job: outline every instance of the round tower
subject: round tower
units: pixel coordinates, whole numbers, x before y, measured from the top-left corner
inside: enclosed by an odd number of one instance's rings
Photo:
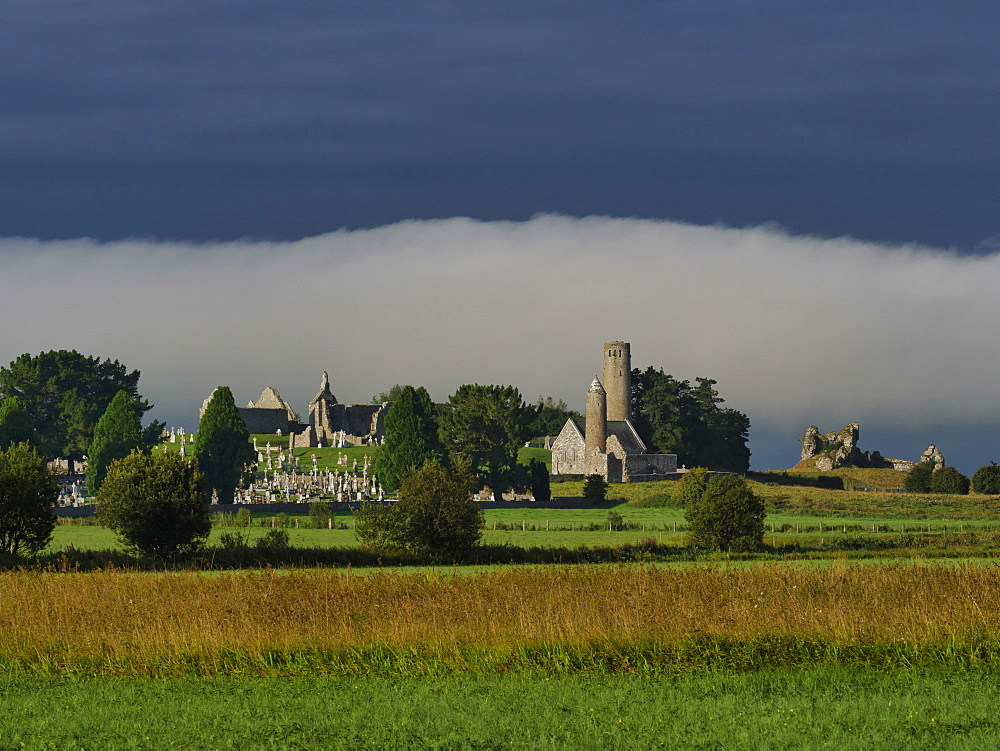
[[[606,439],[607,403],[605,390],[596,375],[587,393],[585,423],[585,456],[587,460],[596,453],[606,454]]]
[[[631,419],[631,377],[630,346],[629,342],[613,341],[604,344],[604,359],[603,384],[606,391],[607,409],[607,419],[614,421],[626,421]]]

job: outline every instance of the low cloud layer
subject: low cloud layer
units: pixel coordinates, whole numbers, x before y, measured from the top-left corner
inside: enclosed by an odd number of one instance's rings
[[[22,353],[64,348],[114,358],[142,371],[140,389],[156,406],[153,415],[173,425],[195,426],[199,403],[219,384],[229,384],[242,404],[271,384],[303,415],[325,369],[340,402],[364,402],[395,383],[423,384],[440,401],[465,382],[515,384],[529,400],[548,393],[580,409],[587,384],[598,370],[604,340],[630,340],[634,367],[658,366],[679,378],[713,377],[727,403],[751,415],[754,467],[790,466],[798,456],[795,438],[809,422],[831,431],[852,420],[862,423],[862,448],[913,459],[934,435],[962,436],[964,456],[953,459],[964,470],[996,456],[1000,401],[995,396],[1000,357],[994,331],[1000,310],[995,284],[1000,275],[1000,255],[965,257],[929,248],[881,246],[853,240],[792,236],[775,227],[736,229],[645,220],[540,216],[526,222],[411,221],[369,230],[343,231],[287,243],[246,242],[188,245],[137,240],[124,242],[0,240],[3,277],[0,314],[5,322],[0,359],[5,364]]]

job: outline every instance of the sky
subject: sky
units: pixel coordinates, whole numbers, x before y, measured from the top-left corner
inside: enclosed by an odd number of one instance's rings
[[[995,285],[1000,257],[1000,44],[1000,5],[984,2],[914,2],[902,13],[887,4],[762,2],[295,2],[7,0],[0,9],[0,362],[59,347],[116,359],[143,372],[139,388],[156,406],[151,416],[192,429],[201,400],[223,383],[244,403],[272,384],[303,414],[326,369],[341,402],[363,402],[397,382],[425,385],[440,402],[465,382],[513,383],[530,401],[545,393],[580,408],[605,340],[631,341],[634,365],[659,367],[679,378],[714,377],[727,404],[750,415],[752,464],[761,469],[791,466],[806,424],[833,431],[854,420],[861,424],[861,448],[912,460],[932,441],[964,472],[999,456]]]

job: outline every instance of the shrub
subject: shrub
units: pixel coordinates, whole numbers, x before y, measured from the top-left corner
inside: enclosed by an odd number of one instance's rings
[[[689,526],[689,541],[694,545],[736,552],[748,552],[759,550],[763,545],[765,506],[763,500],[754,493],[742,478],[729,475],[712,477],[699,497],[686,506],[685,516]]]
[[[1000,468],[995,461],[991,461],[990,464],[980,467],[974,474],[971,482],[973,491],[980,494],[995,495],[1000,495]]]
[[[364,501],[353,512],[355,523],[355,536],[364,546],[379,551],[404,550],[406,546],[406,533],[401,515],[396,513],[395,504],[373,501]]]
[[[906,492],[921,493],[927,493],[931,492],[931,478],[934,472],[936,466],[934,462],[922,462],[911,469],[904,479],[904,488]]]
[[[59,488],[56,480],[46,467],[44,459],[25,441],[0,450],[0,552],[12,555],[22,555],[26,553],[36,553],[47,546],[56,522],[53,506],[58,498]]]
[[[97,497],[97,515],[102,524],[117,533],[126,545],[150,556],[163,556],[191,553],[200,548],[211,531],[205,479],[197,464],[170,453],[149,455],[134,452],[128,456],[111,464]]]
[[[944,467],[933,472],[930,485],[932,492],[944,494],[968,494],[970,486],[970,479],[953,467]]]
[[[264,535],[256,540],[255,547],[260,550],[271,551],[284,550],[289,548],[289,534],[285,529],[271,529]]]
[[[309,504],[309,519],[311,527],[317,529],[325,529],[332,525],[334,514],[329,503],[316,502]]]
[[[591,500],[600,501],[606,500],[606,495],[608,484],[601,475],[597,474],[586,475],[583,490],[583,497]]]
[[[609,530],[617,531],[621,531],[625,529],[625,524],[622,516],[618,512],[611,510],[607,515]]]
[[[407,474],[399,489],[399,501],[393,506],[365,502],[357,509],[355,529],[357,538],[372,548],[385,551],[398,549],[423,555],[435,560],[455,560],[467,555],[477,544],[482,532],[482,511],[471,498],[476,479],[465,462],[458,460],[451,470],[429,459],[422,467]]]
[[[236,527],[249,527],[252,523],[252,516],[249,510],[245,507],[240,507],[236,513],[234,522]]]
[[[248,547],[247,540],[245,536],[238,533],[233,533],[228,532],[220,534],[219,543],[220,547],[233,549],[240,548],[244,548]]]
[[[675,492],[676,506],[686,507],[699,499],[707,486],[710,476],[707,468],[695,467],[685,473],[682,478],[678,481]]]

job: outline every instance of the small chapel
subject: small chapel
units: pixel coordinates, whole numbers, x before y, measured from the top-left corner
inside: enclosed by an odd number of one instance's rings
[[[672,479],[677,476],[677,457],[673,454],[649,453],[631,422],[631,371],[630,346],[628,342],[615,341],[604,343],[603,383],[596,375],[587,390],[584,426],[572,419],[568,420],[552,445],[552,475],[578,475],[599,474],[608,482],[631,482]]]

